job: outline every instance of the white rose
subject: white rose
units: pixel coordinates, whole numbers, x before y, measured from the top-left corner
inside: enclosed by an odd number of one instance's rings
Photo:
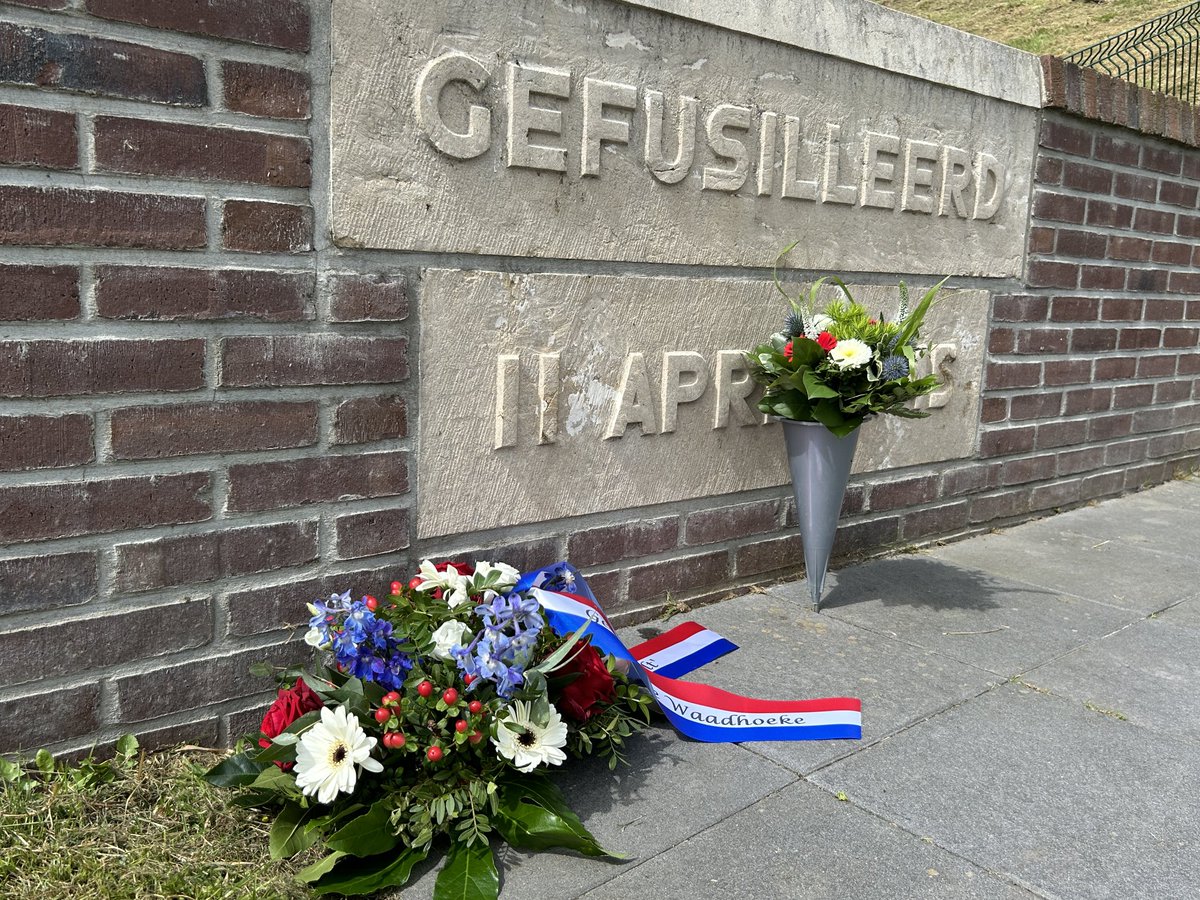
[[[443,624],[433,633],[432,638],[434,643],[433,656],[446,660],[451,659],[451,650],[456,647],[464,646],[464,637],[472,632],[466,624],[453,620]]]
[[[478,577],[482,576],[485,578],[493,572],[500,572],[500,577],[494,586],[500,590],[515,585],[520,578],[520,571],[504,563],[491,563],[482,560],[476,564],[474,575]]]
[[[830,360],[839,368],[843,370],[856,368],[867,364],[871,359],[873,354],[870,346],[857,339],[839,340],[837,344],[829,353]]]
[[[310,646],[316,648],[322,645],[322,631],[316,627],[311,627],[306,633],[304,639],[305,643]]]

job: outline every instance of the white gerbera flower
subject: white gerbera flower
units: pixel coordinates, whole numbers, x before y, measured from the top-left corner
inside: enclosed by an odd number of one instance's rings
[[[567,758],[561,749],[567,741],[567,728],[554,706],[550,704],[550,716],[544,728],[536,725],[531,719],[529,702],[515,701],[497,720],[497,734],[492,740],[501,756],[513,762],[518,771],[529,773],[542,764],[560,765]]]
[[[500,572],[500,577],[494,586],[503,593],[503,589],[515,585],[520,578],[520,571],[504,563],[492,563],[480,560],[476,565],[474,573],[475,577],[483,576],[485,578],[493,572]]]
[[[443,598],[451,608],[469,600],[468,589],[470,579],[462,575],[452,566],[447,567],[446,571],[438,571],[435,566],[430,560],[426,559],[420,563],[418,579],[420,580],[415,589],[422,591],[432,591],[439,588],[443,590]]]
[[[871,360],[873,353],[869,345],[860,340],[851,338],[838,341],[837,345],[829,352],[829,359],[842,370],[857,368],[866,364]]]
[[[473,633],[468,626],[455,620],[449,620],[432,633],[432,639],[435,645],[431,655],[446,660],[451,659],[451,650],[455,647],[464,646],[464,638]]]
[[[321,710],[321,721],[308,730],[301,738],[298,746],[295,770],[297,786],[308,796],[316,795],[318,803],[331,803],[339,792],[353,793],[358,775],[357,767],[376,773],[383,771],[383,765],[369,755],[376,743],[376,738],[366,736],[356,716],[349,714],[344,706],[339,706],[335,711],[323,706]]]

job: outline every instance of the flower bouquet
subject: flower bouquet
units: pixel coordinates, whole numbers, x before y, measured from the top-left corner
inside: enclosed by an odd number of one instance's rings
[[[268,847],[273,858],[285,858],[316,845],[327,853],[297,876],[320,894],[357,895],[406,884],[415,865],[444,846],[449,856],[436,881],[435,898],[496,898],[500,882],[489,841],[494,835],[522,849],[566,848],[591,856],[617,856],[598,845],[545,773],[571,756],[601,755],[615,768],[627,738],[649,722],[652,701],[646,690],[631,682],[614,656],[599,654],[581,628],[565,637],[547,626],[530,580],[503,563],[424,563],[410,583],[392,582],[389,596],[352,601],[348,592],[313,604],[306,642],[326,655],[330,664],[280,672],[281,688],[251,746],[217,764],[206,776],[212,784],[239,789],[238,804],[276,809]],[[540,588],[573,588],[574,569],[562,564],[537,572]]]

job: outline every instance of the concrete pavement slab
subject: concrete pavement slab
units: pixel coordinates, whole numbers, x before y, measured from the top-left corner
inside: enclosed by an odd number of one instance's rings
[[[633,862],[645,860],[737,812],[797,778],[794,774],[734,744],[699,744],[681,739],[660,717],[658,726],[629,742],[627,756],[630,764],[610,772],[604,760],[572,761],[555,779],[580,817],[605,848],[630,855]],[[515,900],[565,900],[597,887],[620,875],[625,863],[588,858],[569,853],[523,854],[506,847],[501,857],[503,896]],[[437,871],[429,867],[415,883],[394,897],[431,898]]]
[[[1175,626],[1162,618],[1137,622],[1116,633],[1027,673],[1022,680],[1061,695],[1126,718],[1132,723],[1200,743],[1200,641],[1194,630]]]
[[[969,569],[979,570],[1057,592],[1068,593],[1124,609],[1147,613],[1160,610],[1179,600],[1196,595],[1200,571],[1195,555],[1182,556],[1154,551],[1148,544],[1134,544],[1123,539],[1070,531],[1062,515],[932,550],[927,555]],[[1128,516],[1121,507],[1109,507],[1110,524],[1103,531],[1117,534]]]
[[[934,556],[920,554],[878,560],[837,572],[837,582],[822,603],[822,615],[907,642],[1008,678],[1122,627],[1136,617],[1132,613],[1049,589],[1039,588],[961,567]]]
[[[877,900],[884,898],[972,898],[978,900],[1019,900],[1036,896],[867,812],[840,801],[822,789],[802,782],[789,786],[664,853],[624,873],[611,882],[584,896],[590,900],[653,897],[657,900],[693,900],[705,897],[739,900]]]
[[[709,664],[684,678],[761,699],[811,699],[830,696],[853,696],[863,700],[864,743],[874,741],[951,704],[977,694],[996,682],[995,674],[810,611],[805,587],[804,602],[797,602],[783,586],[696,610],[688,615],[743,648]],[[860,741],[805,741],[747,743],[747,748],[802,774],[864,746]],[[642,639],[673,624],[669,622],[639,629]]]
[[[1200,878],[1200,747],[1090,711],[1080,704],[1013,684],[1001,687],[817,773],[811,779],[832,791],[845,791],[853,802],[994,872],[1008,873],[1047,896],[1093,900],[1195,897]]]
[[[1194,629],[1200,629],[1200,598],[1184,601],[1156,615],[1157,618],[1176,626]]]

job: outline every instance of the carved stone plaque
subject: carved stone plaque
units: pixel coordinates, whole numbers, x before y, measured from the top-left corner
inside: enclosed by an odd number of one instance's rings
[[[488,0],[338,0],[333,5],[332,161],[333,235],[340,246],[510,256],[754,266],[769,265],[784,245],[800,240],[789,264],[806,269],[998,276],[1020,274],[1037,112],[1030,108],[611,0]]]
[[[788,481],[782,433],[757,410],[741,352],[781,327],[787,305],[768,281],[425,270],[420,288],[420,393],[417,459],[418,535],[424,538],[776,486]],[[946,292],[923,328],[946,383],[927,420],[907,421],[885,416],[865,425],[855,469],[894,468],[971,455],[975,443],[988,295],[981,291]],[[895,288],[853,287],[857,299],[893,317],[899,300]]]

